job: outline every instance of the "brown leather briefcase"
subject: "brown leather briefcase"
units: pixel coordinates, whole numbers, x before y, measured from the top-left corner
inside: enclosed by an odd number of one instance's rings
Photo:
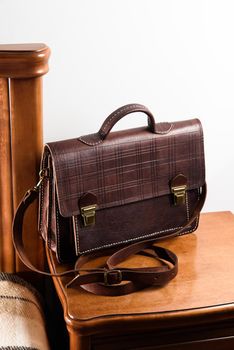
[[[198,225],[200,212],[204,203],[206,193],[204,151],[202,126],[198,119],[167,123],[156,123],[152,114],[145,106],[138,104],[129,104],[115,111],[106,119],[97,133],[73,139],[49,143],[45,145],[41,163],[40,180],[37,186],[27,192],[17,211],[14,222],[13,240],[21,258],[29,267],[37,271],[28,260],[24,250],[22,239],[22,224],[24,213],[29,204],[39,195],[39,231],[46,243],[55,252],[59,262],[73,262],[79,257],[73,270],[67,272],[75,275],[69,286],[77,284],[94,293],[110,295],[125,294],[152,285],[164,285],[177,274],[177,256],[165,248],[153,246],[155,242],[166,238],[189,233],[195,231]],[[161,267],[138,269],[123,269],[117,265],[130,255],[139,253],[155,257],[163,262]],[[144,127],[109,133],[116,122],[128,114],[141,111],[148,116],[148,126]],[[108,260],[106,266],[90,271],[81,267],[89,259],[106,253],[112,254]]]

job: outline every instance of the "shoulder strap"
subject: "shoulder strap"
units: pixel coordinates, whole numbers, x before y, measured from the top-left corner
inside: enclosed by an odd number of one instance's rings
[[[62,273],[51,273],[39,270],[31,263],[26,254],[23,242],[22,235],[24,216],[27,209],[38,197],[38,185],[26,192],[26,193],[18,207],[14,218],[13,227],[13,243],[19,257],[26,266],[33,271],[44,275],[60,277],[66,275],[76,275],[67,285],[67,287],[78,285],[90,292],[95,294],[110,295],[119,295],[128,294],[135,291],[152,285],[161,286],[167,283],[176,276],[178,269],[178,260],[176,255],[168,249],[153,245],[156,241],[158,242],[171,237],[179,235],[185,229],[191,225],[197,218],[204,204],[206,195],[206,183],[202,188],[201,194],[190,220],[185,223],[181,229],[172,234],[157,238],[146,240],[129,245],[117,251],[107,253],[113,253],[106,262],[106,266],[101,268],[87,269],[82,267],[86,262],[102,254],[100,252],[95,254],[82,256],[78,258],[74,269],[66,271]],[[152,257],[161,261],[163,266],[128,269],[117,266],[133,254],[139,254]],[[126,283],[122,284],[121,281],[129,281]]]

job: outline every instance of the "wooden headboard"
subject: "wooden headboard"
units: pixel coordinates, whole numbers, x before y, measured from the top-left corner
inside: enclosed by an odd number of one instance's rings
[[[13,216],[21,198],[28,188],[32,187],[38,181],[38,173],[43,142],[42,117],[42,76],[48,72],[48,62],[50,51],[48,47],[44,44],[18,44],[14,45],[0,45],[0,271],[7,272],[20,272],[28,270],[16,256],[12,243],[11,235],[11,231]],[[26,249],[32,262],[37,266],[43,268],[44,264],[44,251],[42,241],[39,237],[37,229],[37,208],[35,206],[26,217],[25,230],[26,234],[24,240],[26,243]]]

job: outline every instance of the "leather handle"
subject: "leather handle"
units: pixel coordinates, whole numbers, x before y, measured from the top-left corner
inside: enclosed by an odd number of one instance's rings
[[[156,126],[154,118],[152,114],[149,110],[148,108],[143,105],[139,104],[128,104],[116,110],[112,113],[106,118],[98,132],[98,135],[99,133],[101,139],[104,140],[111,130],[116,123],[125,116],[132,113],[139,112],[145,113],[148,117],[148,125],[149,129],[152,133],[156,133]]]
[[[155,124],[155,121],[153,115],[148,108],[143,105],[139,104],[128,104],[116,110],[112,113],[106,118],[98,132],[96,133],[79,137],[78,140],[87,145],[91,146],[95,146],[103,142],[115,124],[121,119],[125,116],[132,113],[139,112],[145,113],[148,117],[148,123],[149,131],[155,134],[166,134],[171,130],[172,124],[167,122],[159,123]]]

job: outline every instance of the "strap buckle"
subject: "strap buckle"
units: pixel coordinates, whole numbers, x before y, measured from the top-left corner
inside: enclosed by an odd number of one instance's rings
[[[104,282],[105,286],[109,286],[115,284],[120,284],[122,281],[122,273],[121,271],[117,269],[112,269],[114,270],[106,270],[104,273]]]

